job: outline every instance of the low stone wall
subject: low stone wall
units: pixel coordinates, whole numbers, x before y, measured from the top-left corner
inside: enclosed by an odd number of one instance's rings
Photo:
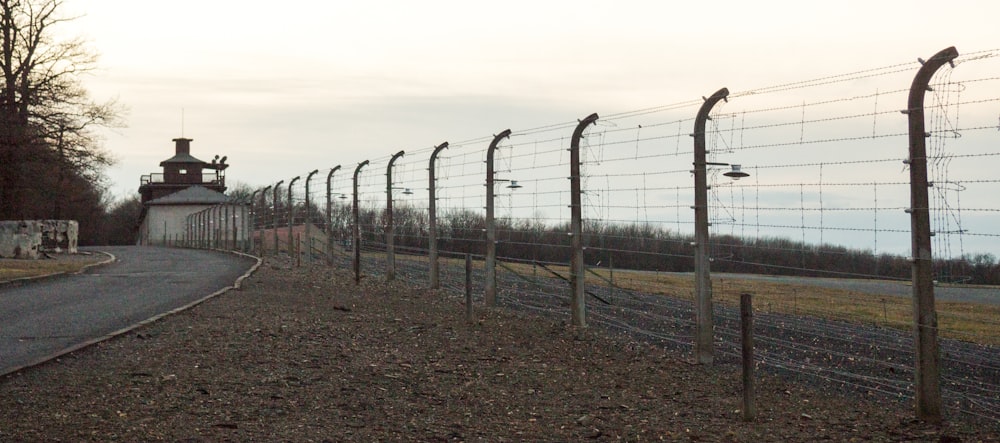
[[[37,259],[41,252],[63,252],[73,254],[77,252],[79,226],[77,221],[69,220],[20,220],[18,221],[0,221],[0,258]]]

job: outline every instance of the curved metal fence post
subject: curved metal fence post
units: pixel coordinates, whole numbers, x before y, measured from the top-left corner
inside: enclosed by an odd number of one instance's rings
[[[275,184],[272,191],[272,204],[273,208],[272,213],[272,223],[274,246],[274,255],[277,256],[279,252],[278,223],[278,207],[279,187],[285,180],[281,180]]]
[[[353,200],[352,204],[353,232],[352,246],[353,252],[353,266],[355,283],[359,285],[361,277],[360,274],[361,269],[360,265],[361,257],[361,242],[360,219],[358,185],[358,176],[361,170],[364,166],[369,164],[369,160],[365,160],[357,165],[353,177]]]
[[[939,352],[937,333],[938,326],[934,296],[928,187],[924,113],[924,95],[935,72],[945,64],[950,63],[959,55],[953,46],[939,52],[924,63],[914,78],[909,93],[907,109],[909,128],[909,159],[911,202],[910,211],[912,243],[912,284],[914,313],[915,365],[915,405],[917,418],[936,424],[942,422],[942,404],[940,383]]]
[[[256,231],[256,225],[255,227],[257,211],[255,203],[256,203],[256,196],[262,189],[258,189],[251,193],[249,201],[247,217],[247,228],[244,233],[247,237],[245,242],[244,253],[252,254],[254,250],[254,235]]]
[[[429,187],[428,188],[429,195],[428,200],[428,238],[429,260],[429,287],[437,290],[440,286],[440,269],[438,261],[437,229],[436,216],[436,192],[435,161],[440,151],[448,147],[448,142],[444,142],[436,147],[430,156],[428,174]]]
[[[393,208],[392,183],[392,168],[395,161],[400,157],[404,155],[404,151],[401,150],[393,155],[387,165],[386,180],[386,223],[384,231],[386,246],[386,280],[391,281],[395,279],[394,233]]]
[[[695,252],[694,256],[695,278],[695,315],[696,319],[695,342],[695,361],[700,364],[711,364],[714,359],[713,341],[714,327],[711,280],[709,266],[709,248],[707,182],[706,147],[705,128],[711,110],[718,101],[726,99],[729,93],[728,89],[722,88],[704,101],[696,116],[694,128],[694,170],[695,200],[694,204],[695,220]]]
[[[287,222],[288,228],[288,253],[291,258],[295,251],[293,227],[295,212],[295,206],[293,200],[293,184],[302,177],[296,175],[289,183],[287,187],[288,223]]]
[[[334,175],[342,166],[337,165],[328,172],[326,183],[326,213],[325,224],[327,241],[326,242],[326,258],[328,266],[333,264],[333,257],[334,245],[332,223],[332,198],[331,191],[332,178]]]
[[[198,237],[198,248],[202,249],[206,248],[207,238],[206,234],[207,232],[207,209],[203,209],[202,211],[199,211],[198,222],[199,226],[198,229],[199,233]]]
[[[260,220],[260,226],[259,245],[261,258],[266,255],[266,244],[264,236],[265,234],[265,218],[267,214],[267,209],[268,207],[266,198],[267,196],[267,191],[272,189],[272,185],[267,185],[261,192],[261,208],[262,216]]]
[[[486,232],[485,285],[484,304],[488,307],[497,307],[496,270],[496,231],[494,215],[494,184],[495,180],[494,163],[494,151],[501,140],[510,136],[511,130],[507,129],[494,136],[489,146],[487,152],[486,193]]]
[[[582,236],[582,215],[580,161],[580,143],[585,129],[596,122],[599,114],[593,113],[579,122],[572,135],[570,153],[570,169],[571,225],[570,229],[571,243],[570,277],[571,299],[571,310],[572,324],[577,327],[586,328],[585,277]]]
[[[223,216],[224,222],[222,225],[223,229],[222,234],[222,249],[229,249],[230,245],[229,243],[231,228],[235,228],[235,219],[230,217],[235,215],[235,212],[230,209],[231,205],[228,199],[222,203],[221,213]]]
[[[306,263],[312,263],[312,251],[311,228],[312,221],[311,216],[311,208],[310,185],[311,177],[319,172],[317,168],[308,174],[305,183],[305,219],[304,223],[305,251]]]

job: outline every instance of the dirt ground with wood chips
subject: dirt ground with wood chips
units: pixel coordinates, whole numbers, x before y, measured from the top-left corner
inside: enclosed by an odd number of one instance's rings
[[[476,322],[466,322],[461,296],[367,279],[356,287],[349,273],[321,267],[292,268],[288,263],[268,261],[242,287],[186,311],[103,343],[0,380],[0,441],[430,441],[1000,441],[997,434],[956,418],[939,427],[915,421],[909,404],[856,395],[845,397],[766,375],[757,379],[758,420],[752,423],[741,422],[740,376],[737,368],[695,366],[657,347],[595,329],[577,331],[559,320],[501,309],[476,308]]]

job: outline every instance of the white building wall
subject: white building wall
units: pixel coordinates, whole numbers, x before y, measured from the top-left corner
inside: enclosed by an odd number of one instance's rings
[[[208,240],[212,241],[212,246],[224,247],[222,241],[228,241],[231,248],[234,240],[240,242],[247,240],[247,220],[248,208],[243,205],[212,206],[204,205],[154,205],[149,207],[146,215],[140,228],[139,243],[145,245],[183,245],[200,240],[204,241]],[[210,208],[215,208],[210,211],[207,227],[203,227],[203,231],[188,232],[188,216]],[[196,220],[205,220],[203,217]]]

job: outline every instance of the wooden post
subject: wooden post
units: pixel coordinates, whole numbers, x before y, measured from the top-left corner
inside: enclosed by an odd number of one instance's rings
[[[471,254],[465,254],[465,285],[466,319],[469,323],[474,322],[474,315],[472,301],[472,265]]]
[[[740,296],[740,310],[741,326],[742,348],[742,374],[743,396],[743,421],[754,421],[756,416],[754,381],[753,332],[753,320],[752,297],[750,293],[742,293]]]
[[[296,233],[295,237],[295,241],[294,248],[290,247],[290,253],[293,248],[296,259],[296,267],[301,267],[301,260],[302,250],[301,245],[302,247],[301,234]]]
[[[614,281],[614,271],[613,254],[612,254],[610,255],[609,256],[609,280],[612,287],[614,287],[615,286]]]

